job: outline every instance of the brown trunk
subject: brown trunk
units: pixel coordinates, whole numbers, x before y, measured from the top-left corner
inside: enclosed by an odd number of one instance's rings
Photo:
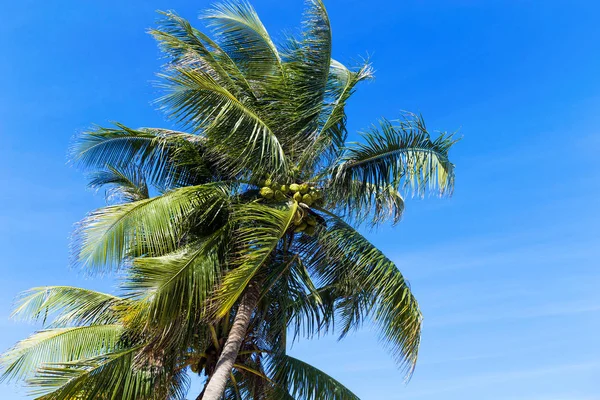
[[[203,400],[217,400],[221,399],[231,372],[249,325],[251,317],[259,299],[260,289],[258,284],[254,281],[250,286],[242,298],[235,317],[233,324],[214,371],[202,393],[200,398]]]

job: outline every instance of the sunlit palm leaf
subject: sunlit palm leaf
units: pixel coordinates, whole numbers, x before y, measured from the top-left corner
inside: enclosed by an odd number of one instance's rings
[[[109,399],[118,398],[130,400],[137,399],[153,399],[152,392],[154,388],[155,378],[149,369],[134,368],[134,355],[138,349],[134,347],[122,351],[110,353],[104,356],[70,363],[61,363],[46,367],[40,370],[34,378],[30,379],[28,383],[36,389],[34,393],[40,395],[39,399],[48,400],[97,399]]]
[[[373,75],[371,66],[368,64],[363,65],[357,72],[351,71],[343,65],[335,60],[331,60],[331,65],[326,100],[332,103],[323,107],[319,130],[315,135],[316,139],[310,150],[306,151],[303,155],[300,164],[309,166],[324,157],[325,164],[338,156],[340,151],[343,147],[347,136],[345,107],[347,101],[354,92],[357,84],[361,81],[371,79]]]
[[[108,202],[130,202],[137,201],[149,198],[149,192],[144,175],[138,166],[132,164],[127,167],[118,168],[107,165],[105,171],[98,171],[92,174],[89,186],[94,189],[109,186],[106,189],[106,198]]]
[[[315,139],[327,87],[331,60],[331,32],[328,14],[321,0],[308,0],[303,23],[304,28],[300,39],[291,39],[287,53],[285,66],[289,80],[288,93],[291,103],[295,105],[296,111],[290,121],[286,121],[286,130],[293,133],[292,142],[295,146],[290,151],[300,158],[302,150],[307,148],[306,144],[310,143]]]
[[[343,385],[339,382],[320,370],[291,356],[283,355],[277,358],[273,363],[272,372],[276,382],[283,380],[289,382],[291,387],[288,389],[292,396],[296,398],[308,400],[359,400],[359,398]]]
[[[403,214],[405,205],[403,197],[398,190],[391,185],[381,187],[375,184],[353,181],[349,181],[345,186],[339,187],[334,184],[330,188],[327,193],[328,207],[342,215],[348,220],[353,221],[359,224],[370,219],[370,224],[374,226],[378,224],[390,221],[395,224],[399,222]]]
[[[149,302],[148,324],[153,325],[165,326],[171,323],[174,318],[182,318],[188,320],[195,314],[201,312],[209,295],[214,291],[220,272],[220,262],[223,258],[224,246],[227,230],[223,228],[200,242],[194,243],[173,253],[160,257],[142,257],[135,260],[128,277],[124,284],[124,288],[129,296]]]
[[[240,172],[246,169],[264,172],[285,169],[287,165],[286,157],[280,143],[269,124],[252,109],[216,81],[204,70],[177,67],[161,75],[165,82],[166,95],[159,100],[163,105],[169,116],[185,126],[202,131],[214,156],[222,155],[221,164],[230,171]]]
[[[74,262],[93,269],[117,268],[128,257],[144,255],[162,255],[174,251],[178,246],[184,232],[183,226],[190,221],[191,216],[195,215],[198,223],[212,221],[225,205],[227,196],[226,188],[221,184],[220,183],[185,187],[173,190],[161,196],[135,202],[106,207],[92,213],[81,222],[75,234],[73,245]]]
[[[77,138],[71,150],[71,156],[76,164],[90,169],[104,168],[107,164],[117,168],[130,168],[135,164],[147,181],[163,187],[170,187],[185,179],[188,173],[178,162],[175,156],[177,150],[186,149],[197,151],[198,148],[203,146],[204,140],[199,136],[166,129],[149,128],[132,129],[117,123],[115,128],[107,128],[99,127],[94,130],[82,133]]]
[[[248,80],[258,81],[257,85],[261,85],[271,77],[280,77],[282,72],[281,58],[277,49],[252,6],[245,0],[239,1],[227,1],[215,5],[213,9],[206,11],[203,17],[216,34],[217,41],[222,48],[243,72]]]
[[[449,134],[440,134],[437,139],[432,140],[429,133],[426,129],[422,118],[409,115],[403,120],[399,121],[395,124],[386,120],[382,120],[379,128],[373,127],[370,132],[363,134],[364,143],[357,143],[346,149],[341,161],[333,170],[333,184],[342,187],[353,181],[362,182],[368,191],[367,184],[374,184],[381,187],[393,186],[394,188],[407,187],[416,193],[422,196],[427,190],[441,195],[452,193],[454,182],[454,167],[448,158],[448,152],[450,148],[456,141]]]
[[[267,263],[278,243],[291,225],[297,208],[297,203],[291,202],[280,208],[276,208],[256,203],[241,205],[234,209],[231,216],[231,224],[236,227],[233,233],[233,243],[231,247],[235,249],[230,261],[231,269],[223,278],[215,300],[218,305],[216,315],[222,317],[227,313],[240,297],[250,282],[258,273],[261,268]]]
[[[336,310],[343,319],[342,337],[352,329],[359,327],[366,318],[372,318],[379,327],[384,343],[388,346],[399,364],[406,369],[408,376],[413,372],[419,349],[422,317],[418,304],[411,291],[408,283],[391,260],[352,227],[333,214],[326,213],[328,227],[319,231],[318,239],[312,249],[311,270],[318,278],[323,286],[332,287],[335,294]]]
[[[116,348],[124,328],[120,325],[95,325],[87,326],[52,329],[41,331],[22,341],[3,355],[0,361],[4,371],[1,379],[21,379],[30,375],[47,364],[67,362],[89,358],[113,351]]]
[[[218,82],[234,93],[255,97],[252,89],[241,71],[225,51],[207,36],[191,26],[189,22],[172,12],[161,13],[164,17],[161,21],[159,28],[149,32],[158,40],[162,50],[172,57],[172,64],[180,67],[201,68],[208,72]]]
[[[68,286],[49,286],[33,288],[21,294],[17,302],[17,306],[13,313],[14,318],[45,322],[50,315],[56,317],[51,326],[63,327],[67,325],[106,324],[116,323],[120,317],[115,311],[115,307],[126,304],[126,300],[116,296],[90,290]]]

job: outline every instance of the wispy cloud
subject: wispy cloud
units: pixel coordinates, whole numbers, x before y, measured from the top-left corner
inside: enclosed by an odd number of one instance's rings
[[[458,378],[439,380],[434,380],[423,382],[421,386],[427,386],[431,388],[414,391],[409,394],[410,398],[415,398],[443,394],[475,387],[493,387],[490,385],[500,384],[506,382],[568,373],[576,373],[593,370],[600,369],[600,361],[591,361],[587,362],[549,366],[535,368],[507,371],[476,375],[462,378]],[[575,400],[574,398],[564,399],[565,400]],[[559,396],[556,400],[560,400]]]
[[[513,309],[503,312],[499,312],[496,310],[491,310],[479,313],[473,312],[468,312],[442,316],[434,317],[425,322],[427,328],[449,326],[467,324],[478,324],[490,322],[510,320],[543,318],[548,317],[567,316],[588,313],[600,312],[600,304],[560,303],[518,310]]]
[[[400,269],[413,281],[428,281],[432,279],[439,279],[440,275],[466,269],[480,268],[489,270],[498,267],[504,267],[517,264],[532,266],[536,265],[551,264],[555,265],[562,262],[573,261],[583,259],[591,259],[600,253],[597,240],[579,241],[568,242],[561,238],[545,241],[541,243],[533,243],[524,240],[518,247],[511,242],[520,241],[519,237],[510,236],[505,238],[500,237],[485,239],[476,238],[464,240],[461,244],[450,243],[415,252],[408,253],[392,257]]]

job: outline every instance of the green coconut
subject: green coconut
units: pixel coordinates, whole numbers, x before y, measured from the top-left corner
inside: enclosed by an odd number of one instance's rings
[[[285,194],[287,194],[289,190],[288,186],[284,184],[280,186],[280,191]]]
[[[295,228],[294,232],[296,232],[296,233],[304,231],[307,228],[308,224],[307,226],[306,222],[303,222]]]
[[[272,180],[269,178],[264,181],[264,186],[270,187],[272,184]]]
[[[290,185],[289,184],[289,189],[293,192],[299,192],[300,190],[300,185],[299,185],[295,183],[294,183]]]
[[[274,191],[269,187],[265,187],[267,186],[260,188],[260,195],[264,198],[269,199],[273,198],[274,194]]]
[[[302,202],[309,206],[312,205],[313,201],[313,199],[311,195],[309,194],[304,194],[302,197]]]
[[[310,226],[315,226],[317,223],[317,221],[315,217],[311,215],[309,215],[306,219],[307,224]]]
[[[308,184],[304,183],[305,184],[300,185],[300,192],[303,194],[307,194],[309,192],[310,188]]]
[[[286,196],[279,190],[276,190],[274,194],[274,197],[276,201],[281,201],[285,200]]]
[[[305,233],[312,236],[313,235],[314,235],[316,227],[314,226],[308,225],[304,231],[304,233]]]
[[[301,202],[303,197],[301,193],[297,192],[295,194],[294,192],[293,198],[295,201],[300,202]]]

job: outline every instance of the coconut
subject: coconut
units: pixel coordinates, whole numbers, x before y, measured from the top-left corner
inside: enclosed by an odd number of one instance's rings
[[[304,233],[305,233],[312,236],[315,232],[315,226],[308,225],[304,231]]]
[[[315,217],[311,215],[309,215],[306,219],[307,224],[310,226],[315,226],[317,223],[317,221]]]
[[[270,188],[265,186],[260,189],[260,195],[265,198],[268,199],[269,199],[273,198],[274,194],[274,191]]]
[[[303,194],[307,194],[309,192],[310,188],[308,184],[304,183],[305,184],[300,185],[300,192]]]
[[[284,184],[280,186],[280,191],[285,194],[287,194],[289,190],[288,186]]]
[[[298,225],[294,231],[296,233],[304,231],[307,227],[307,224],[304,222],[303,222],[299,225]]]
[[[272,184],[272,180],[269,178],[264,181],[264,186],[269,186],[269,188]]]
[[[310,194],[304,194],[302,197],[302,202],[309,206],[313,203],[313,199]]]
[[[276,190],[274,194],[274,197],[276,201],[281,201],[285,200],[286,196],[279,190]]]
[[[300,185],[299,185],[295,183],[294,183],[290,185],[289,184],[289,189],[293,192],[299,192],[300,190]]]

